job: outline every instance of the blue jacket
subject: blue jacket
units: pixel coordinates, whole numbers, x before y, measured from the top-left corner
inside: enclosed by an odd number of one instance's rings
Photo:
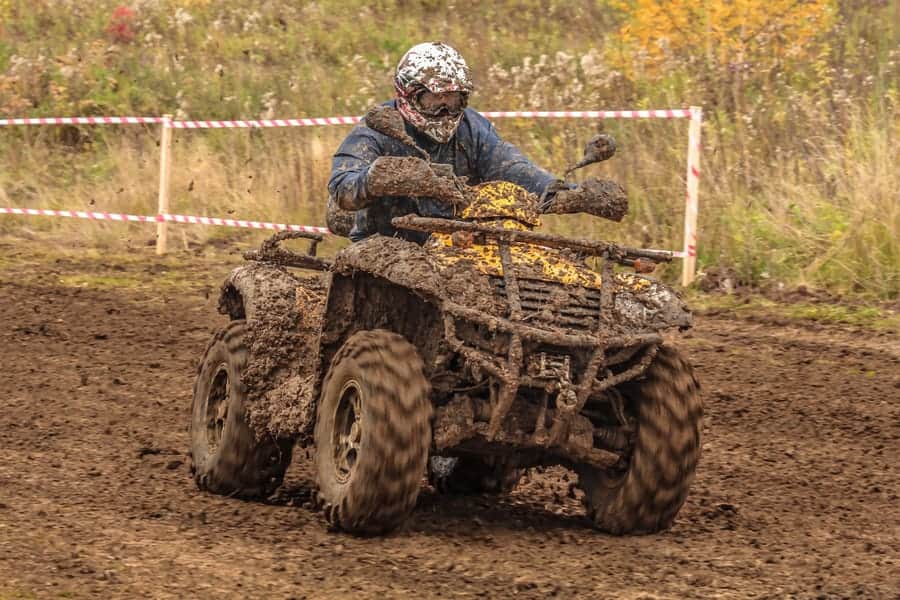
[[[430,154],[432,162],[452,165],[456,175],[465,178],[470,186],[487,181],[500,180],[513,182],[538,195],[542,194],[555,177],[532,163],[513,145],[501,139],[489,121],[475,110],[467,108],[454,137],[445,144],[437,143],[406,122],[406,129],[420,147]],[[333,157],[332,172],[328,185],[331,196],[340,206],[356,206],[365,195],[365,180],[369,165],[379,156],[420,156],[413,148],[360,124],[351,131]],[[397,232],[390,224],[392,217],[410,214],[431,217],[453,217],[452,207],[436,199],[399,197],[381,197],[366,208],[356,210],[356,222],[349,236],[355,242],[376,233],[391,236],[397,235],[421,243],[427,235],[407,231]]]

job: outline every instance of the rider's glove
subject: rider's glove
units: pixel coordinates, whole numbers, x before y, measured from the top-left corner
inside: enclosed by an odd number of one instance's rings
[[[463,203],[462,193],[452,172],[445,168],[433,169],[433,165],[417,157],[404,157],[384,156],[376,159],[370,166],[366,174],[364,187],[366,199],[364,207],[369,205],[380,197],[389,196],[429,197],[457,204]]]
[[[333,196],[329,196],[326,207],[326,224],[331,232],[342,237],[348,237],[355,221],[355,211],[342,209],[337,201]]]
[[[572,189],[561,189],[555,193],[551,204],[546,208],[545,212],[560,214],[586,213],[616,221],[621,221],[628,209],[628,200],[624,188],[614,181],[591,178]]]

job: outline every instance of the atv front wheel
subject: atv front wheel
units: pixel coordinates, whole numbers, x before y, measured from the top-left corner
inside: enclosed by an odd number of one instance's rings
[[[626,406],[635,417],[637,429],[627,471],[615,473],[585,466],[578,467],[579,485],[585,492],[585,500],[590,516],[598,529],[617,535],[654,533],[669,528],[687,496],[700,455],[700,439],[703,408],[698,383],[688,362],[672,347],[662,346],[642,378],[622,386]]]
[[[292,454],[292,440],[276,440],[267,436],[259,440],[247,421],[245,413],[246,389],[240,378],[247,363],[248,351],[244,341],[246,328],[245,321],[237,319],[215,334],[201,359],[194,387],[191,426],[191,467],[198,488],[218,494],[242,497],[264,497],[270,495],[281,483]]]
[[[334,526],[353,533],[378,534],[394,529],[404,521],[415,506],[431,442],[429,384],[423,373],[423,363],[415,347],[399,335],[383,330],[357,332],[347,340],[335,356],[324,382],[319,404],[315,435],[318,496],[327,519]]]

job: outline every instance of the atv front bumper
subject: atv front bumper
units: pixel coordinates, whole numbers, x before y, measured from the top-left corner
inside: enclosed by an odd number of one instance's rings
[[[436,440],[437,447],[456,444],[467,436],[483,438],[487,442],[505,443],[548,450],[572,459],[607,466],[618,461],[618,455],[593,447],[589,421],[579,413],[591,395],[598,395],[612,387],[641,375],[653,360],[663,337],[657,333],[645,333],[613,335],[564,333],[535,327],[523,322],[486,314],[448,301],[444,303],[444,335],[450,347],[464,359],[472,370],[489,374],[497,384],[496,402],[491,402],[489,422],[485,424],[464,418],[470,427],[464,435],[458,421],[449,429],[456,432],[452,439]],[[528,368],[530,360],[543,345],[570,351],[588,357],[574,378],[567,364],[547,359],[543,364],[548,367],[543,373]],[[521,387],[544,389],[548,400],[538,407],[532,424],[520,424],[522,410],[511,411]],[[465,322],[495,334],[505,334],[505,356],[483,350],[476,341],[459,335],[459,329]],[[614,374],[609,367],[631,360],[631,366]],[[476,410],[456,405],[454,411],[466,413]],[[444,410],[446,417],[459,421],[459,415]],[[438,422],[435,430],[443,430]],[[548,417],[552,425],[547,428]]]

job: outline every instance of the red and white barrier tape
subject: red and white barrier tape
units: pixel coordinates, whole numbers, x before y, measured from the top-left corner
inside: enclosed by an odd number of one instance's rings
[[[98,125],[107,124],[155,124],[164,122],[163,117],[49,117],[45,118],[22,118],[0,119],[0,126],[9,125],[47,125],[80,124]]]
[[[264,128],[339,125],[352,125],[362,121],[362,116],[339,116],[333,117],[276,119],[236,120],[168,120],[162,117],[52,117],[0,119],[0,126],[9,125],[52,125],[75,124],[97,125],[110,124],[163,124],[176,129]],[[573,111],[490,111],[482,113],[486,118],[585,118],[592,119],[603,118],[639,119],[650,118],[691,118],[691,109],[658,109],[654,110]]]
[[[29,216],[47,216],[66,217],[96,220],[106,220],[136,222],[157,222],[158,218],[154,216],[134,215],[87,211],[65,210],[39,209],[5,207],[0,207],[0,214],[5,214]]]
[[[177,129],[201,129],[244,128],[296,127],[332,125],[352,125],[361,121],[363,117],[345,116],[339,117],[311,118],[277,119],[249,120],[237,120],[227,121],[223,120],[183,121],[171,120],[170,127]]]
[[[284,119],[238,120],[171,121],[170,126],[176,129],[258,128],[339,125],[355,124],[361,121],[363,117],[349,116],[335,117]],[[492,111],[481,113],[487,118],[621,118],[628,119],[651,118],[687,118],[691,116],[690,109],[666,109],[664,110],[613,111]]]
[[[655,110],[624,110],[602,111],[513,111],[487,112],[481,113],[488,118],[603,118],[601,119],[612,118],[634,119],[651,118],[689,118],[691,114],[690,109],[657,109]]]
[[[286,230],[312,233],[331,234],[330,230],[326,227],[274,223],[222,218],[165,214],[163,215],[157,215],[156,220],[170,222],[221,226],[245,228],[277,230],[278,231]]]
[[[144,223],[169,222],[259,229],[300,231],[309,233],[332,234],[328,228],[322,227],[264,222],[235,219],[167,214],[159,214],[154,216],[85,211],[21,208],[0,207],[0,214],[7,214],[25,216],[49,216],[78,218],[92,220],[106,220],[124,222],[140,222]],[[685,253],[680,251],[673,251],[674,257],[684,257]]]
[[[259,229],[300,231],[304,232],[328,234],[331,232],[325,227],[321,227],[275,223],[225,218],[192,216],[172,214],[144,215],[136,215],[88,211],[62,210],[0,207],[0,214],[7,214],[27,216],[51,216],[77,218],[93,220],[106,220],[124,222],[171,222]]]
[[[693,259],[696,255],[698,198],[700,145],[700,126],[703,111],[698,107],[687,109],[623,110],[603,111],[490,111],[482,113],[486,118],[617,118],[621,119],[672,118],[690,118],[692,124],[689,136],[685,232],[685,250],[673,252],[676,257]],[[0,126],[15,125],[51,125],[74,124],[96,125],[111,124],[157,124],[176,129],[268,128],[337,125],[352,125],[361,121],[363,117],[353,116],[338,117],[246,120],[205,120],[201,121],[173,120],[163,117],[57,117],[0,119]],[[0,208],[0,214],[10,214],[73,217],[88,219],[140,222],[171,222],[322,233],[329,233],[328,228],[241,220],[166,214],[153,216],[130,215],[95,212],[38,209]]]

